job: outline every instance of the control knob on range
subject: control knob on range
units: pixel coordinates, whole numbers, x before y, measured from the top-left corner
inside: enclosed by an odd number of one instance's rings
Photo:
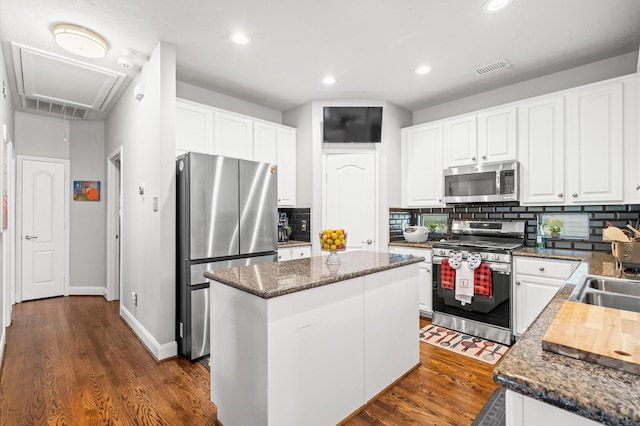
[[[486,259],[488,258],[488,254],[486,253],[481,253],[481,257],[482,259]]]
[[[492,260],[499,260],[500,256],[497,254],[493,254],[492,256]]]
[[[443,256],[445,255],[445,250],[443,249],[439,249],[438,251],[438,255]]]

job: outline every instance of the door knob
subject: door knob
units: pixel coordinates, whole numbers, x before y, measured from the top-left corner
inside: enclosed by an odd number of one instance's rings
[[[367,239],[369,240],[363,241],[362,242],[364,245],[365,243],[370,245],[370,243],[371,245],[373,241],[371,239]]]
[[[36,239],[39,237],[35,236],[26,235],[25,238],[27,240]]]

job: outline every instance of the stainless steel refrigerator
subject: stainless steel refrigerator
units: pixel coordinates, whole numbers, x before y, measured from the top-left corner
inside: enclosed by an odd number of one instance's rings
[[[180,354],[192,360],[208,355],[210,338],[209,319],[209,284],[203,273],[208,270],[241,266],[277,261],[277,230],[278,222],[277,199],[277,175],[275,165],[191,152],[177,158],[176,171],[177,205],[177,321],[176,335]]]

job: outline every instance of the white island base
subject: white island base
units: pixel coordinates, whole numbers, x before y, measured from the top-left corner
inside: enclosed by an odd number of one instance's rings
[[[265,299],[216,281],[211,281],[211,400],[217,405],[219,421],[226,426],[243,425],[330,425],[337,424],[357,411],[387,387],[419,364],[418,263],[408,265],[275,297]]]

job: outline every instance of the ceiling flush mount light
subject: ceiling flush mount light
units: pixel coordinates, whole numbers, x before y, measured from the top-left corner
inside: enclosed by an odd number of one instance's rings
[[[322,79],[322,83],[326,85],[332,85],[336,83],[337,81],[334,77],[330,76],[327,76]]]
[[[240,32],[238,32],[230,34],[229,39],[235,43],[238,44],[242,44],[242,45],[250,43],[251,40],[249,36],[245,34]]]
[[[432,71],[432,67],[431,67],[427,65],[425,65],[418,67],[415,71],[415,73],[419,75],[424,75],[429,73]]]
[[[488,0],[485,4],[483,9],[485,13],[490,13],[498,11],[506,7],[513,2],[511,1],[513,0]]]
[[[53,34],[56,41],[61,47],[77,55],[92,58],[100,58],[104,56],[108,48],[108,44],[104,38],[95,32],[79,26],[71,24],[59,24],[54,26],[53,30]]]

